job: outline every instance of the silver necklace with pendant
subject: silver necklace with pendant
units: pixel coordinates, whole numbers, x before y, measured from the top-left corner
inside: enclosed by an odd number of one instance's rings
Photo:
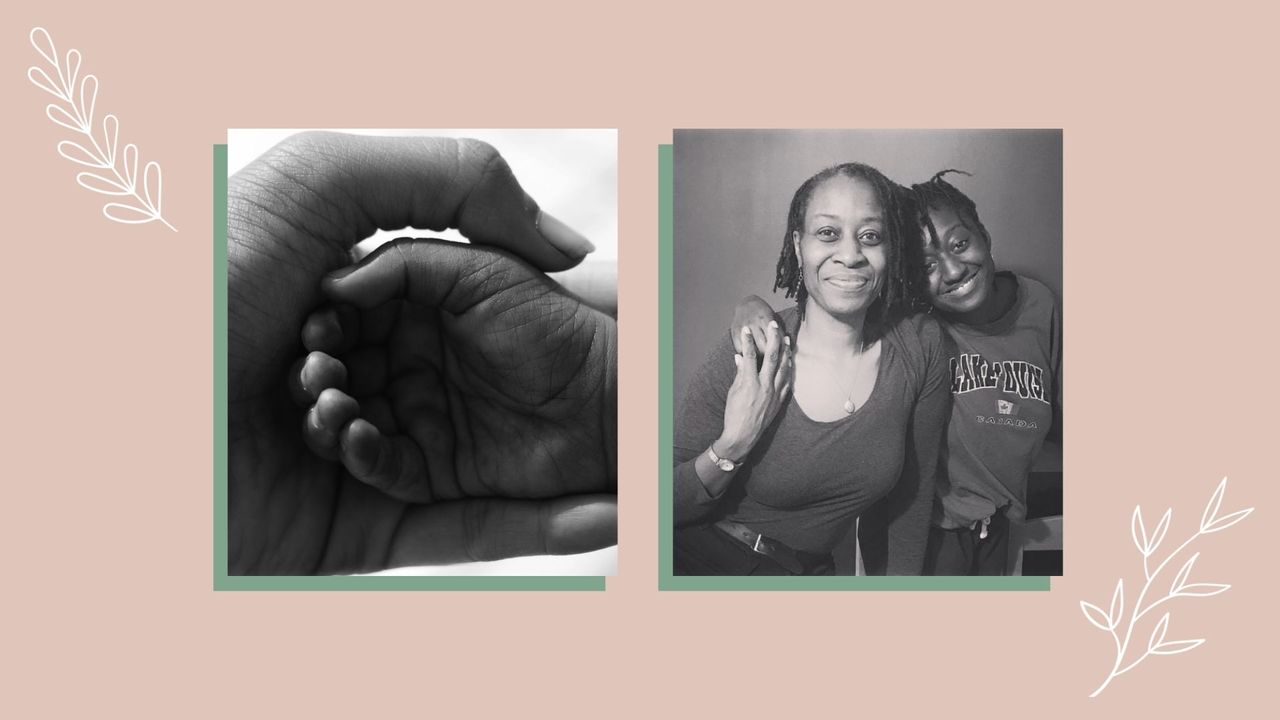
[[[837,382],[842,392],[847,397],[842,407],[845,413],[851,415],[857,409],[852,398],[853,391],[857,390],[857,382],[860,375],[863,363],[863,352],[865,348],[864,342],[860,340],[857,355],[857,364],[853,376],[852,389],[848,392],[844,392],[844,384],[840,383],[837,374]]]

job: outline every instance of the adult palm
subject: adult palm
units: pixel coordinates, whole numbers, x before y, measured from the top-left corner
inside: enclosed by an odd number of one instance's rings
[[[613,543],[616,503],[614,495],[566,495],[540,500],[494,496],[484,499],[409,504],[355,478],[341,466],[313,455],[303,440],[302,415],[289,396],[287,378],[290,363],[302,352],[299,328],[324,299],[319,284],[326,273],[349,264],[349,247],[378,229],[458,227],[471,240],[506,247],[547,271],[574,265],[585,251],[538,227],[538,211],[494,149],[476,142],[415,138],[367,138],[312,132],[286,141],[231,178],[228,189],[228,557],[230,574],[298,574],[372,571],[394,566],[495,558],[542,552],[576,552]],[[613,402],[612,348],[599,347],[584,363],[603,362],[600,402]],[[612,437],[604,437],[603,451],[612,458]],[[606,492],[609,478],[593,486]],[[483,334],[488,330],[476,324],[468,329]],[[461,458],[469,449],[456,445]]]

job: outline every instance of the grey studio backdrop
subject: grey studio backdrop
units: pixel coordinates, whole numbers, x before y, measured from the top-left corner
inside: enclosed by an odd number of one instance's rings
[[[956,168],[973,174],[947,178],[973,200],[990,235],[996,266],[1041,280],[1062,298],[1062,132],[1058,130],[861,130],[857,131],[677,130],[674,134],[674,229],[673,266],[674,292],[673,367],[676,410],[681,406],[688,380],[729,329],[734,306],[743,297],[756,293],[780,310],[794,303],[772,289],[791,196],[803,181],[827,166],[852,161],[867,163],[901,184],[922,182],[941,169]]]

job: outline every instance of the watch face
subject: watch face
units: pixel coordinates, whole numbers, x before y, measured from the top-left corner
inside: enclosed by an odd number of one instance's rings
[[[729,472],[735,469],[735,464],[730,460],[721,458],[716,464],[722,471]]]

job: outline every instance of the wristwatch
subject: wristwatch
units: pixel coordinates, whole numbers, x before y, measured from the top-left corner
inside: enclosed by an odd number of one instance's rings
[[[721,457],[715,452],[713,447],[709,447],[707,453],[710,460],[723,472],[732,472],[738,468],[740,461],[736,461],[726,458]]]

